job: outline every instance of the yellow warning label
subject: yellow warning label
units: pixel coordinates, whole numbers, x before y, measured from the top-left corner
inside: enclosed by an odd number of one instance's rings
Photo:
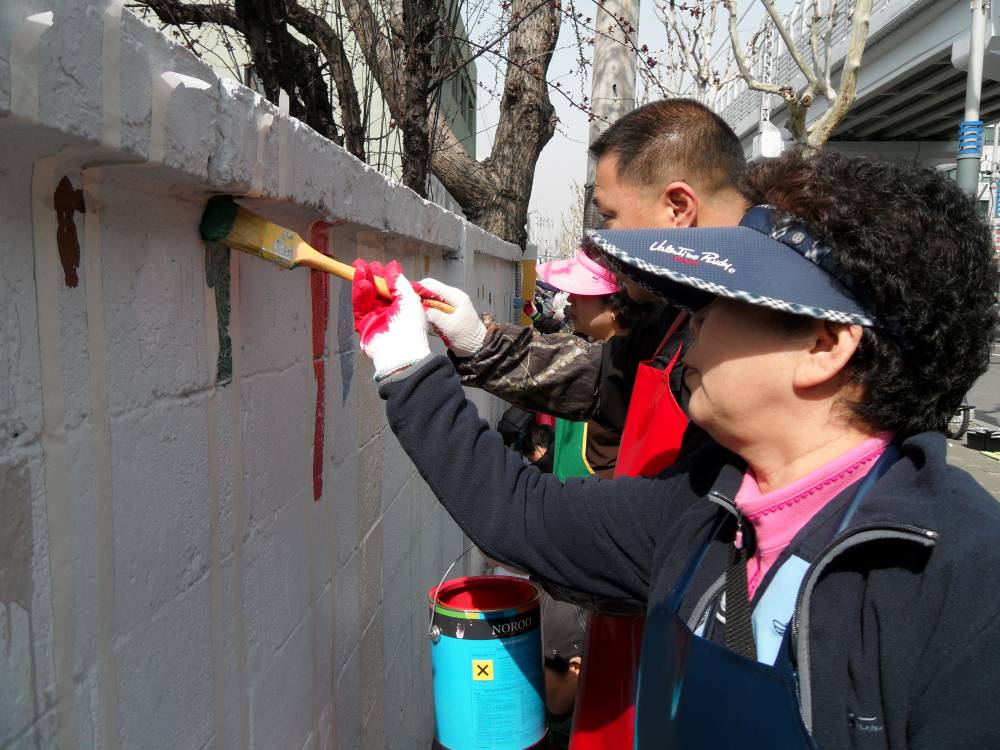
[[[494,677],[493,660],[472,660],[472,677],[474,681],[492,681]]]

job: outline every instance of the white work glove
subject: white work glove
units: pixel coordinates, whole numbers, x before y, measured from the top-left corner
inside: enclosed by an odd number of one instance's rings
[[[447,303],[456,309],[451,313],[445,313],[432,308],[426,309],[426,318],[434,331],[457,357],[468,357],[478,352],[484,342],[487,331],[470,298],[464,291],[444,284],[432,278],[426,278],[414,285],[419,289],[428,293],[423,295],[431,297]]]
[[[355,274],[352,287],[352,301],[355,329],[360,335],[362,351],[374,362],[376,382],[421,361],[430,354],[422,301],[401,271],[398,262],[392,261],[384,269],[376,262],[369,264],[360,258],[354,261]],[[383,276],[392,298],[388,300],[378,296],[374,276]]]

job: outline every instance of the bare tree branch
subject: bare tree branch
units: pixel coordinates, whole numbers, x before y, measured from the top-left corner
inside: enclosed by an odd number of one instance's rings
[[[832,44],[833,34],[836,24],[838,8],[838,0],[831,0],[831,5],[826,34],[824,39],[825,47],[825,59],[823,67],[823,78],[828,98],[832,88]]]
[[[813,70],[818,71],[820,68],[820,61],[821,57],[820,48],[820,25],[822,18],[820,8],[820,0],[812,0],[813,15],[809,27],[810,46]],[[806,12],[803,5],[803,13]]]
[[[242,33],[243,29],[239,19],[231,8],[216,4],[190,4],[175,0],[144,0],[140,5],[147,7],[155,13],[161,22],[173,25],[188,24],[201,25],[206,23],[227,26]]]
[[[848,44],[848,48],[841,74],[839,91],[829,105],[828,109],[811,128],[808,141],[809,147],[816,149],[825,144],[835,128],[844,118],[855,100],[858,75],[864,50],[866,46],[872,6],[872,0],[857,0],[853,13],[851,32]]]
[[[822,88],[814,69],[807,64],[790,33],[781,15],[776,8],[773,0],[760,0],[794,61],[807,80],[812,91],[816,91]]]
[[[311,41],[321,50],[328,62],[338,93],[338,99],[341,109],[341,123],[345,136],[346,149],[363,161],[365,160],[365,129],[352,68],[346,54],[341,38],[320,14],[307,11],[295,2],[288,5],[288,22],[300,33]]]
[[[778,86],[772,83],[764,83],[755,78],[747,63],[737,27],[737,11],[734,0],[725,0],[726,6],[729,13],[728,30],[733,57],[740,73],[749,88],[766,93],[778,95],[789,101],[795,99],[794,94],[787,89]]]
[[[499,43],[544,5],[550,4],[551,0],[541,0],[522,17],[514,21],[493,40],[484,44],[477,43],[466,39],[460,40],[471,46],[476,47],[478,51],[447,70],[437,74],[432,82],[432,88],[437,88],[443,82],[448,79],[483,55],[488,52],[501,56],[499,50]],[[451,39],[458,40],[455,35],[445,35]]]
[[[439,31],[442,20],[450,29],[458,0],[225,0],[191,3],[186,0],[145,0],[140,4],[180,32],[202,24],[230,30],[245,44],[266,96],[274,102],[282,89],[288,93],[291,113],[386,171],[397,173],[383,145],[402,141],[403,181],[423,193],[428,165],[463,208],[468,218],[488,231],[523,246],[526,240],[525,225],[535,163],[542,148],[551,137],[557,124],[548,89],[548,69],[557,39],[565,0],[507,0],[483,46]],[[472,159],[440,110],[441,83],[473,61],[486,56],[499,61],[496,87],[502,99],[493,152],[483,162]],[[588,111],[587,99],[577,103],[555,82],[552,87],[578,108]],[[331,81],[336,87],[336,105],[330,93]],[[354,44],[346,44],[345,32],[352,35]],[[381,117],[381,104],[392,117]],[[586,65],[581,49],[581,72]]]

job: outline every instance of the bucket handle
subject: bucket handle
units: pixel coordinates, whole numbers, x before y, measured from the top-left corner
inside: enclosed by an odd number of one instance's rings
[[[455,566],[467,553],[473,549],[475,545],[469,545],[459,556],[454,559],[445,572],[435,589],[430,608],[430,615],[428,629],[428,638],[435,644],[440,640],[441,634],[440,628],[434,624],[434,615],[440,589],[450,573]]]

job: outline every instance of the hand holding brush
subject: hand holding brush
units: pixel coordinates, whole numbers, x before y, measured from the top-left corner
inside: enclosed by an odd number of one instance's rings
[[[301,236],[294,232],[271,222],[238,205],[230,196],[215,196],[209,200],[202,218],[200,232],[203,239],[218,242],[228,247],[255,255],[288,269],[298,266],[304,266],[336,275],[353,282],[356,268],[323,254],[305,242]],[[387,300],[393,299],[387,280],[379,276],[373,276],[374,288],[378,295]],[[435,298],[426,298],[422,300],[423,306],[447,313],[454,313],[454,307]]]
[[[425,313],[421,305],[421,299],[411,284],[401,272],[398,262],[392,261],[384,268],[376,262],[369,264],[361,258],[354,261],[355,276],[352,287],[352,304],[355,330],[359,333],[362,351],[374,362],[376,382],[407,371],[431,355],[427,337]],[[384,277],[390,291],[390,301],[386,300],[376,293],[375,277]]]

